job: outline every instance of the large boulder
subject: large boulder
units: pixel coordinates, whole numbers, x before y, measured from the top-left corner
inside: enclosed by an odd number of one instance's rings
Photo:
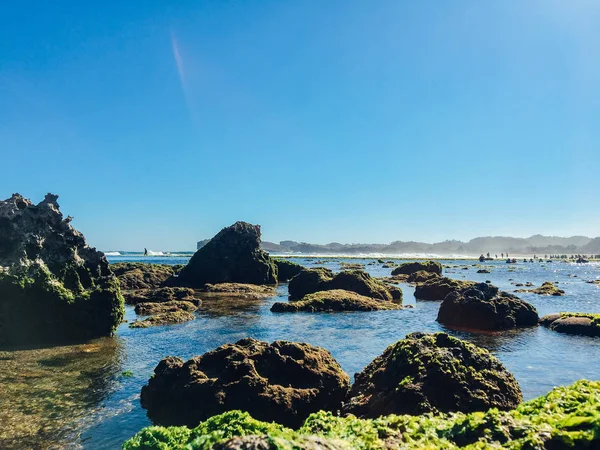
[[[437,321],[448,326],[484,330],[502,330],[523,327],[537,326],[539,318],[536,309],[528,303],[511,294],[501,291],[497,287],[484,283],[479,283],[474,286],[458,291],[451,292],[442,302],[438,313]]]
[[[276,258],[274,261],[277,266],[278,270],[278,282],[287,282],[292,278],[300,273],[304,268],[302,265],[298,264],[287,259]]]
[[[363,311],[392,310],[403,309],[400,304],[389,301],[381,301],[346,290],[328,290],[309,294],[297,301],[287,302],[277,302],[272,305],[271,312],[328,312],[351,311]]]
[[[140,263],[128,262],[112,263],[110,268],[120,281],[121,289],[123,290],[146,289],[159,288],[169,279],[179,272],[182,266],[178,265],[177,266],[164,264]]]
[[[361,372],[355,375],[355,380],[342,412],[370,418],[393,414],[404,414],[419,415],[432,412],[463,412],[482,411],[492,408],[507,410],[515,408],[522,400],[522,394],[516,379],[500,362],[486,350],[443,333],[427,334],[417,332],[411,334],[386,349],[384,353],[373,361]]]
[[[246,411],[258,420],[273,421],[296,428],[313,412],[324,410],[334,411],[339,409],[349,387],[349,378],[328,351],[308,344],[283,341],[276,341],[271,344],[248,338],[233,344],[228,344],[185,362],[181,358],[169,357],[162,360],[155,369],[153,376],[141,391],[141,403],[154,423],[165,425],[180,425],[195,426],[200,422],[214,415],[237,409]]]
[[[123,318],[124,313],[123,298],[120,292],[119,282],[110,269],[104,254],[87,245],[84,236],[70,225],[71,217],[63,218],[57,202],[58,196],[49,194],[37,206],[17,193],[10,198],[0,202],[0,344],[10,344],[44,342],[64,340],[80,340],[112,334]]]
[[[442,275],[442,266],[438,261],[431,261],[412,262],[404,263],[395,268],[392,272],[392,275],[406,274],[407,275],[420,271],[424,271],[434,273],[438,275]]]
[[[416,286],[414,296],[420,300],[443,300],[449,293],[473,286],[477,283],[470,281],[462,281],[444,277],[434,277]]]
[[[277,266],[267,253],[260,249],[261,234],[259,225],[254,225],[244,222],[237,222],[231,226],[223,229],[205,245],[196,252],[174,281],[176,285],[201,288],[207,283],[219,283],[228,282],[258,284],[277,284]]]
[[[540,319],[540,325],[544,326],[554,331],[561,333],[586,336],[600,337],[600,314],[584,313],[559,313],[545,316]]]
[[[321,291],[332,290],[344,290],[351,291],[364,296],[386,301],[399,300],[402,298],[402,292],[398,287],[387,286],[382,282],[373,278],[367,273],[361,270],[350,270],[340,272],[334,275],[331,270],[324,268],[316,268],[314,269],[306,269],[290,280],[288,288],[291,299],[300,299],[309,294]]]

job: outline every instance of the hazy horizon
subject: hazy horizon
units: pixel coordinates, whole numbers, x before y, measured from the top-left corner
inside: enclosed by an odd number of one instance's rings
[[[73,225],[96,247],[105,249],[188,248],[238,220],[261,224],[265,240],[276,242],[287,239],[316,243],[467,240],[481,235],[600,235],[600,186],[596,181],[600,158],[600,58],[600,1],[530,0],[526,2],[394,2],[333,1],[197,2],[66,2],[53,3],[3,2],[0,10],[0,154],[4,170],[0,179],[0,198],[18,192],[38,203],[48,191],[58,194],[63,213],[74,217]]]

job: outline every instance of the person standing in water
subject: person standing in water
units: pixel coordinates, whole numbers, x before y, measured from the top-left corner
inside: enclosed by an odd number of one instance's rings
[[[148,255],[148,251],[147,248],[144,248],[144,256],[147,256]]]

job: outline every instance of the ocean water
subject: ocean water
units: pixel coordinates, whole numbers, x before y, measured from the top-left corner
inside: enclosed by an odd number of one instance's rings
[[[0,448],[61,448],[116,449],[125,440],[150,423],[139,403],[139,393],[160,359],[171,354],[187,358],[248,336],[267,341],[282,339],[307,342],[328,349],[349,375],[359,371],[388,346],[413,331],[437,332],[441,330],[486,348],[496,355],[517,378],[526,400],[541,395],[557,385],[569,384],[581,378],[600,379],[600,339],[563,335],[538,327],[515,331],[476,334],[446,329],[435,321],[440,302],[414,300],[414,288],[402,284],[405,304],[415,305],[411,309],[362,313],[274,314],[269,311],[272,302],[286,300],[287,284],[278,286],[277,297],[263,300],[226,300],[205,302],[194,321],[179,325],[130,330],[126,323],[120,326],[115,337],[100,339],[85,344],[0,352]],[[475,261],[445,260],[444,274],[452,278],[491,282],[504,290],[513,291],[516,283],[554,281],[568,294],[562,297],[548,297],[531,294],[518,294],[537,308],[540,315],[563,311],[600,312],[600,286],[585,282],[600,277],[600,264],[526,263],[508,264],[496,261],[479,264]],[[369,265],[374,259],[314,258],[298,258],[294,260],[308,267],[325,266],[337,271],[341,262],[362,263],[373,276],[387,276],[392,270],[382,268],[381,264]],[[177,264],[186,263],[189,257],[122,255],[108,258],[112,261],[147,261],[155,263]],[[135,320],[133,309],[127,306],[126,320]],[[491,270],[489,274],[476,274],[482,266]]]

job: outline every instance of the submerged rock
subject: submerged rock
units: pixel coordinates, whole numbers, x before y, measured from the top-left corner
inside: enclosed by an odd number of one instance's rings
[[[415,262],[410,262],[404,263],[399,266],[392,271],[392,275],[406,274],[409,275],[418,271],[422,271],[434,273],[438,275],[442,275],[442,265],[438,262],[429,260],[431,261]]]
[[[437,321],[449,326],[485,330],[502,330],[514,328],[536,326],[539,319],[536,309],[528,303],[511,294],[501,291],[497,287],[484,283],[479,283],[472,287],[452,292],[441,303],[438,314]]]
[[[181,358],[169,357],[162,360],[155,369],[153,376],[141,391],[141,403],[154,423],[163,424],[194,426],[212,416],[229,410],[242,409],[259,420],[272,421],[289,426],[299,426],[311,413],[322,410],[338,410],[349,386],[349,378],[328,351],[308,344],[283,341],[276,341],[271,344],[248,338],[233,344],[228,344],[185,362]]]
[[[195,316],[191,313],[178,308],[174,309],[176,310],[152,315],[141,321],[137,320],[129,324],[129,328],[147,328],[151,326],[176,324],[194,320]]]
[[[276,312],[325,312],[348,311],[362,311],[393,310],[402,309],[402,305],[388,301],[374,300],[373,298],[360,295],[354,292],[343,290],[330,290],[309,294],[297,301],[287,302],[277,302],[272,305],[271,311]]]
[[[600,337],[600,314],[582,313],[559,313],[545,316],[540,319],[540,325],[544,326],[554,331],[561,333],[586,336]]]
[[[484,349],[442,333],[429,334],[411,333],[404,339],[388,347],[384,353],[373,361],[361,372],[355,375],[355,381],[341,412],[371,418],[392,414],[408,414],[417,415],[432,412],[463,412],[482,411],[492,408],[507,410],[515,408],[522,401],[522,395],[517,381],[501,362]]]
[[[3,269],[0,273],[0,344],[13,344],[70,340],[82,340],[112,334],[122,320],[124,312],[123,301],[118,281],[110,269],[104,254],[87,245],[84,236],[70,225],[71,217],[64,219],[57,202],[58,196],[49,194],[37,206],[17,193],[10,198],[0,202],[0,265]]]
[[[278,258],[273,260],[277,266],[278,274],[278,282],[287,282],[292,278],[300,273],[304,268],[302,265],[298,264],[287,259],[282,259]]]
[[[193,312],[197,310],[197,305],[191,302],[187,301],[168,301],[170,302],[158,303],[153,302],[145,303],[139,303],[135,305],[135,313],[141,315],[148,315],[161,313],[182,311]]]
[[[124,292],[125,302],[133,305],[144,302],[145,303],[150,302],[159,303],[175,301],[186,301],[199,303],[194,290],[189,288],[169,287],[164,287],[156,289],[142,289],[128,292]]]
[[[415,298],[422,300],[442,300],[450,293],[458,290],[470,287],[476,284],[476,282],[455,280],[447,277],[437,277],[428,280],[420,284],[418,284],[415,290]]]
[[[277,267],[274,261],[260,247],[261,237],[260,226],[242,222],[237,222],[231,226],[223,229],[205,245],[196,252],[174,282],[181,286],[202,288],[206,283],[222,283],[227,282],[257,284],[277,284]]]
[[[316,268],[314,269],[306,269],[290,280],[288,288],[291,299],[300,299],[309,294],[322,291],[331,290],[344,290],[351,291],[364,296],[387,301],[402,299],[402,292],[399,288],[388,286],[382,282],[373,278],[366,272],[359,270],[342,271],[334,275],[331,270],[324,268]]]
[[[540,287],[533,289],[522,289],[514,291],[520,293],[534,293],[540,295],[561,296],[565,295],[565,291],[558,288],[554,283],[548,281],[543,283]]]
[[[146,263],[121,262],[111,264],[110,267],[120,281],[121,290],[148,289],[159,288],[169,279],[179,272],[183,266],[179,265],[175,266],[171,265]]]

